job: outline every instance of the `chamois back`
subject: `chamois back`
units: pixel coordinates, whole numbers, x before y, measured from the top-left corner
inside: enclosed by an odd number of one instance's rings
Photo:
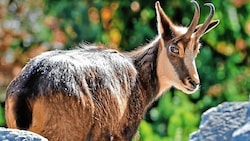
[[[79,110],[90,110],[90,112],[85,112],[93,115],[87,115],[93,117],[101,123],[96,122],[95,124],[104,124],[99,126],[108,126],[109,122],[116,123],[118,119],[121,119],[126,109],[128,98],[131,94],[132,89],[136,83],[136,78],[137,72],[131,60],[127,57],[115,50],[95,47],[95,46],[84,48],[62,51],[57,50],[44,53],[32,59],[23,69],[19,76],[9,85],[7,93],[7,105],[6,106],[8,111],[10,107],[13,116],[12,119],[7,117],[7,123],[10,127],[15,128],[33,130],[32,125],[36,117],[40,118],[34,115],[35,110],[43,110],[38,112],[50,114],[54,116],[58,116],[57,118],[53,117],[52,119],[43,119],[47,121],[54,119],[58,120],[61,116],[65,116],[63,111],[60,116],[60,110],[66,110],[60,105],[56,107],[56,104],[64,104],[69,110],[67,114],[75,115],[78,111],[78,114],[84,114],[84,112],[80,112]],[[83,117],[78,115],[70,119],[76,121]],[[33,106],[37,103],[37,99],[43,99],[38,106]],[[63,126],[63,122],[67,122],[68,118],[64,119],[59,126]],[[36,132],[49,136],[41,131],[34,130]],[[90,132],[90,131],[94,126],[82,132]],[[16,125],[11,126],[11,122],[16,122]],[[56,110],[47,110],[50,108],[56,108]],[[84,122],[92,122],[92,119]],[[49,125],[38,125],[43,127]],[[34,107],[39,107],[39,109],[34,109]],[[73,108],[79,109],[77,112]],[[8,101],[13,101],[9,104]],[[74,101],[70,102],[72,98]],[[79,106],[83,106],[80,109]],[[60,101],[66,102],[62,103]]]

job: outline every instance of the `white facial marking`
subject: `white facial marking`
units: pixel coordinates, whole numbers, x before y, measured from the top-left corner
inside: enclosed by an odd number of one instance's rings
[[[195,73],[193,75],[194,78],[198,80],[199,80],[199,77],[197,71],[195,71]],[[197,70],[196,67],[195,59],[194,61],[193,59],[192,65],[193,65],[195,70]]]

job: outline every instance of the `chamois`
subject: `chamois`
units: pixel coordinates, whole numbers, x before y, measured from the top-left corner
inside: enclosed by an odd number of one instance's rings
[[[7,89],[6,104],[5,108],[7,125],[10,128],[15,128],[33,131],[47,138],[52,141],[57,141],[61,140],[70,141],[90,140],[95,141],[113,140],[124,141],[131,140],[135,133],[144,113],[149,105],[171,87],[174,87],[188,94],[195,92],[199,87],[200,82],[195,63],[195,59],[199,51],[199,39],[218,24],[220,20],[212,20],[215,9],[212,3],[204,4],[210,8],[210,14],[203,24],[198,25],[198,21],[200,16],[200,9],[199,5],[196,1],[192,1],[195,8],[195,12],[190,26],[186,27],[176,26],[164,12],[161,7],[159,2],[155,2],[158,34],[153,41],[130,52],[121,52],[111,49],[100,47],[93,45],[80,44],[77,49],[67,50],[60,50],[45,52],[30,60],[15,79],[11,82]]]

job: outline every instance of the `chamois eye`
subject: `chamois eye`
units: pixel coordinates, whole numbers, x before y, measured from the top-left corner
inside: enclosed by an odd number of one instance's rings
[[[179,48],[175,45],[171,45],[169,49],[170,49],[170,52],[174,54],[179,55]]]

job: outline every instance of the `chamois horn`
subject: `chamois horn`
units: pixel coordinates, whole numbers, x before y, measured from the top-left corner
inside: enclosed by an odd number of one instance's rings
[[[203,5],[211,7],[210,8],[210,13],[204,24],[202,25],[196,33],[196,35],[197,37],[201,37],[204,33],[209,25],[213,17],[215,11],[215,7],[214,6],[212,3],[207,3]]]
[[[195,12],[191,23],[185,35],[184,36],[185,40],[186,39],[190,38],[196,27],[198,23],[200,16],[200,8],[198,3],[194,0],[190,1],[194,4],[195,8]]]

